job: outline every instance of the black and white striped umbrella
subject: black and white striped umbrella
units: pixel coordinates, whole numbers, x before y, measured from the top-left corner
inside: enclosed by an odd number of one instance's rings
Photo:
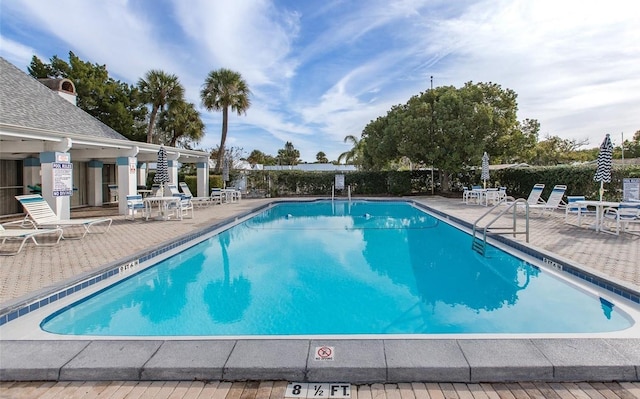
[[[604,191],[603,187],[603,183],[610,183],[611,181],[612,166],[613,146],[609,134],[607,134],[603,142],[600,147],[599,153],[597,159],[597,167],[596,172],[594,176],[594,181],[600,182],[600,201],[602,201],[602,196]]]
[[[490,176],[489,171],[489,157],[488,155],[485,151],[482,158],[482,166],[481,179],[483,180],[484,184],[484,188],[486,188],[486,181],[489,180]]]
[[[223,162],[222,178],[223,182],[227,182],[229,179],[229,160],[227,156],[225,156]]]
[[[168,170],[167,153],[165,147],[161,146],[158,152],[158,157],[157,161],[156,172],[153,181],[158,184],[164,189],[164,184],[170,181]]]

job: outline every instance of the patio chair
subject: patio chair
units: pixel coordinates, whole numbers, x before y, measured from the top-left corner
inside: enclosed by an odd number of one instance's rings
[[[211,202],[215,204],[215,203],[222,204],[222,189],[220,188],[215,187],[211,189],[211,194],[210,199],[211,197]]]
[[[482,186],[477,185],[473,185],[470,190],[469,189],[466,193],[466,199],[465,203],[468,204],[472,203],[476,204],[480,204],[482,193]]]
[[[501,202],[500,197],[500,192],[498,188],[489,188],[485,190],[483,190],[481,197],[481,201],[485,206],[498,204]]]
[[[472,191],[467,187],[465,186],[461,187],[463,188],[462,198],[462,202],[466,204],[468,200],[468,196],[470,191]]]
[[[241,190],[235,187],[228,187],[224,190],[228,193],[230,193],[231,199],[232,202],[239,201],[242,199],[242,195]]]
[[[142,217],[146,216],[146,207],[141,194],[134,195],[126,195],[127,207],[127,214],[125,215],[125,219],[129,219],[131,216],[131,220],[135,220],[135,216],[140,210]]]
[[[534,185],[529,194],[527,199],[527,203],[531,206],[532,205],[543,204],[546,202],[541,198],[540,198],[544,188],[545,184],[539,183]],[[507,196],[507,200],[501,202],[501,204],[510,205],[514,204],[515,198]],[[522,210],[524,209],[524,205],[519,203],[517,209]]]
[[[498,202],[503,202],[508,200],[507,191],[506,193],[507,188],[503,186],[499,188],[498,198]]]
[[[577,219],[577,225],[580,226],[582,225],[582,216],[591,216],[595,217],[596,213],[594,210],[589,210],[586,205],[578,204],[577,202],[585,200],[585,196],[567,196],[567,201],[565,209],[565,223],[569,223],[569,220],[572,215],[575,215]]]
[[[13,252],[4,252],[0,251],[0,256],[15,255],[19,253],[29,239],[33,241],[36,246],[52,246],[58,244],[62,237],[64,231],[60,228],[48,229],[24,229],[20,228],[16,229],[5,229],[4,226],[0,225],[0,237],[2,240],[0,244],[4,246],[7,241],[14,241],[21,240],[19,248]],[[36,236],[43,235],[51,235],[56,233],[57,239],[52,243],[40,243],[36,240]]]
[[[527,199],[527,202],[531,205],[544,204],[545,202],[541,197],[541,195],[545,186],[544,184],[535,184],[530,193]]]
[[[181,194],[176,184],[167,184],[168,189],[169,188],[171,197],[172,196],[179,195]]]
[[[108,188],[110,197],[110,201],[111,203],[119,201],[118,200],[118,195],[119,197],[118,190],[118,186],[116,185],[108,185]]]
[[[185,182],[180,182],[179,185],[181,190],[184,195],[191,197],[191,200],[194,206],[207,206],[211,204],[213,204],[212,198],[210,197],[194,197],[188,186]]]
[[[640,224],[640,202],[632,201],[634,202],[621,202],[617,208],[613,207],[605,208],[603,212],[603,225],[608,224],[610,229],[615,224],[615,233],[613,234],[619,235],[621,231],[632,233],[627,230],[630,224]],[[633,232],[640,234],[640,231],[637,232]]]
[[[169,210],[174,211],[176,218],[181,220],[191,212],[191,219],[195,218],[194,217],[194,209],[191,197],[184,194],[179,193],[172,196],[176,197],[180,197],[180,201],[175,205],[170,203]]]
[[[536,209],[540,210],[540,213],[543,214],[547,212],[551,213],[557,209],[561,209],[560,208],[563,203],[562,200],[567,187],[566,185],[555,185],[548,199],[543,203],[529,204],[529,209]]]
[[[107,224],[107,227],[102,231],[97,231],[103,233],[108,231],[112,223],[112,218],[70,219],[64,220],[59,218],[42,196],[35,194],[29,195],[20,195],[15,197],[21,204],[26,213],[25,219],[22,222],[22,226],[30,224],[36,228],[64,228],[78,226],[85,228],[83,234],[79,237],[62,237],[68,239],[80,239],[85,237],[89,233],[98,233],[90,230],[92,226],[96,224]]]

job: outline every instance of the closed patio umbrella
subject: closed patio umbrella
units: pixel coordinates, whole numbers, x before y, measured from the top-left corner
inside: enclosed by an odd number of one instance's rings
[[[485,151],[482,158],[482,168],[481,179],[482,179],[484,183],[484,187],[486,190],[486,181],[489,180],[490,175],[489,174],[489,157],[488,155]]]
[[[168,170],[167,153],[165,147],[161,146],[158,152],[158,156],[156,169],[156,173],[154,177],[154,183],[159,184],[161,188],[162,195],[164,195],[164,185],[170,181]]]
[[[606,134],[606,137],[601,145],[597,159],[597,169],[593,180],[600,183],[600,188],[599,192],[600,196],[600,201],[602,201],[604,191],[603,184],[611,182],[612,165],[613,147],[609,134]]]
[[[225,156],[223,161],[222,178],[225,189],[226,187],[226,183],[229,179],[229,161],[228,157]]]

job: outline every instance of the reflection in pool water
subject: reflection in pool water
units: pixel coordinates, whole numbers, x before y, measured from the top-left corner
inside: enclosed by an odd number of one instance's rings
[[[42,325],[46,331],[63,334],[156,336],[169,335],[256,335],[506,333],[601,332],[625,329],[633,323],[611,305],[522,260],[494,248],[484,257],[472,251],[469,235],[403,202],[341,202],[321,201],[277,205],[248,220],[48,318]]]

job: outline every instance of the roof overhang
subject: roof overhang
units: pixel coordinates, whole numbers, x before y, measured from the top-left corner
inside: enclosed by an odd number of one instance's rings
[[[141,162],[155,162],[160,145],[133,141],[89,136],[43,129],[29,128],[14,125],[0,124],[0,159],[22,159],[30,157],[39,157],[39,153],[52,151],[65,152],[70,152],[72,160],[77,161],[100,160],[104,162],[114,162],[119,157],[136,157]],[[206,162],[209,157],[207,152],[164,146],[167,151],[168,158],[183,163]]]

